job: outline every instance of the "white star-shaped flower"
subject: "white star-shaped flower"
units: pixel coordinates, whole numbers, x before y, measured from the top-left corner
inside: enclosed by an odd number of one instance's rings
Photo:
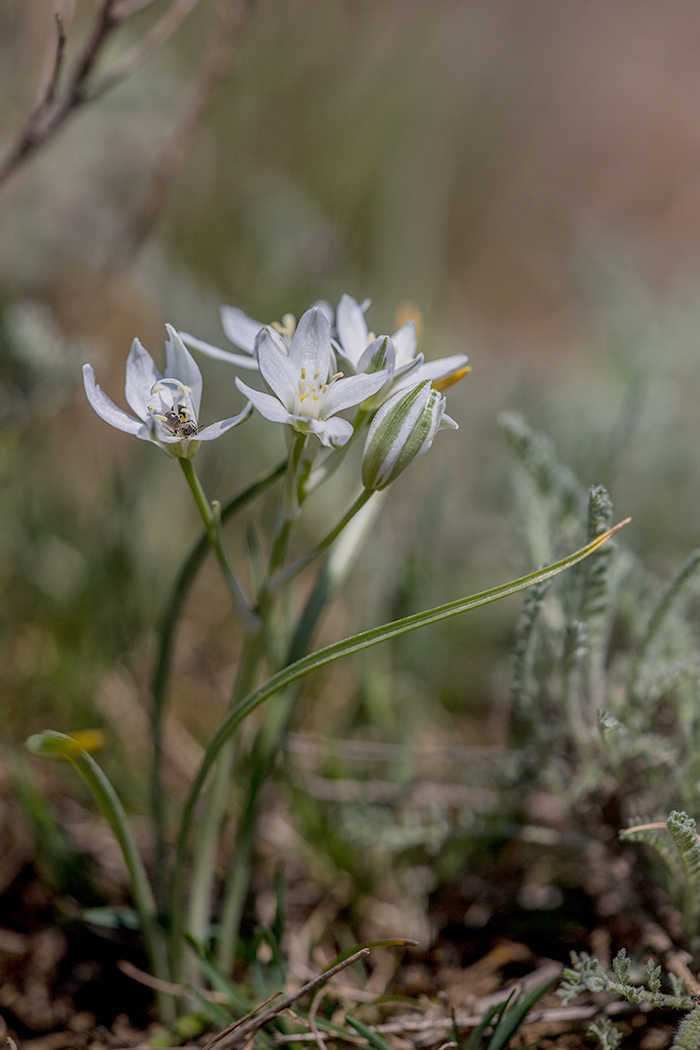
[[[353,433],[353,426],[349,421],[338,417],[337,413],[357,405],[373,395],[387,382],[391,372],[385,370],[343,378],[342,373],[334,373],[335,364],[329,320],[322,308],[318,306],[312,308],[302,316],[288,347],[274,329],[266,327],[257,335],[257,353],[260,372],[273,394],[253,390],[237,378],[236,385],[263,416],[272,421],[287,424],[302,433],[314,433],[325,446],[338,448],[345,444]]]
[[[466,367],[468,359],[466,355],[460,354],[426,362],[422,354],[417,354],[417,337],[415,321],[409,319],[390,337],[395,353],[391,392],[416,384],[424,380],[443,381],[454,375],[457,379]],[[369,329],[364,315],[369,305],[367,299],[361,304],[345,293],[341,298],[336,315],[337,339],[342,356],[350,363],[356,372],[365,371],[378,342]]]
[[[151,356],[137,338],[133,342],[126,365],[125,397],[135,416],[114,404],[95,381],[94,371],[90,363],[83,366],[84,385],[89,402],[100,417],[118,429],[157,444],[172,456],[191,459],[202,441],[213,440],[240,423],[250,414],[251,406],[247,405],[238,415],[200,429],[198,422],[202,391],[202,378],[198,366],[173,327],[167,324],[166,359],[165,375],[161,374]]]

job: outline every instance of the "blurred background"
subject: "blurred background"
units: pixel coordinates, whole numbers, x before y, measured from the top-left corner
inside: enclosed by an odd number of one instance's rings
[[[700,514],[700,293],[700,10],[692,0],[552,2],[548,0],[256,0],[248,6],[200,0],[173,34],[131,75],[75,114],[0,185],[0,293],[2,690],[7,761],[28,734],[49,727],[68,732],[95,726],[108,730],[105,764],[132,807],[143,805],[145,787],[134,770],[147,763],[148,678],[155,629],[172,576],[200,527],[176,465],[158,451],[103,424],[85,402],[79,367],[89,359],[102,386],[120,405],[125,358],[134,335],[160,360],[165,321],[223,347],[218,308],[228,302],[266,323],[322,299],[371,297],[370,328],[391,333],[408,313],[418,318],[426,357],[467,352],[474,371],[447,395],[460,431],[439,436],[431,453],[396,483],[344,596],[328,613],[318,644],[386,619],[496,585],[533,567],[514,508],[509,453],[498,416],[514,409],[553,439],[559,457],[586,484],[607,486],[618,518],[633,516],[623,542],[663,575],[673,572],[696,544]],[[308,800],[329,790],[308,776],[314,740],[337,737],[389,744],[436,741],[497,748],[504,742],[518,601],[512,599],[387,647],[308,685],[294,723],[300,834],[312,837]],[[168,772],[175,790],[183,790],[205,736],[222,716],[239,647],[215,571],[209,566],[195,588],[181,634],[173,709],[177,730]],[[0,112],[2,145],[11,149],[49,78],[55,51],[54,9],[61,7],[67,35],[67,71],[84,47],[100,5],[90,0],[2,0],[0,7]],[[197,462],[210,497],[226,499],[282,456],[282,434],[256,417],[233,436],[201,451]],[[350,805],[330,851],[337,869],[358,870],[357,846],[390,835],[380,808],[359,818]],[[95,76],[117,67],[171,6],[158,0],[112,34]],[[205,423],[241,408],[230,367],[203,359]],[[451,805],[437,800],[403,821],[396,848],[433,847]],[[322,499],[309,505],[305,538],[320,536],[336,515]],[[386,859],[373,859],[362,877],[375,888],[391,877]],[[376,923],[390,926],[394,889],[377,892]],[[383,751],[389,778],[402,778],[406,754]],[[271,855],[289,833],[271,819],[265,833]],[[246,538],[239,524],[227,534],[234,557],[245,557]],[[437,880],[426,866],[412,872],[427,893]],[[411,928],[427,935],[418,908]],[[456,782],[466,751],[453,760]],[[347,753],[337,769],[354,770]]]

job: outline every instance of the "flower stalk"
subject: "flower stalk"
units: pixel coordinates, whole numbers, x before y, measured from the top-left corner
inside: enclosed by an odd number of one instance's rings
[[[202,487],[191,460],[182,458],[179,462],[194,498],[205,527],[210,546],[214,552],[235,607],[247,632],[254,633],[260,628],[260,621],[247,599],[230,565],[223,545],[221,533],[221,512],[220,505],[213,506],[209,501]]]

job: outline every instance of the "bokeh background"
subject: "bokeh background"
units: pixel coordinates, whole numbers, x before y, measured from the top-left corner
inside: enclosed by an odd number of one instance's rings
[[[166,322],[223,346],[218,305],[230,303],[265,322],[347,293],[373,299],[369,319],[375,332],[394,331],[397,316],[417,316],[426,357],[467,352],[474,371],[448,395],[460,432],[441,435],[430,454],[396,483],[345,594],[330,610],[319,641],[502,582],[532,567],[514,509],[508,448],[497,417],[515,409],[552,438],[559,456],[583,481],[607,486],[619,517],[633,516],[623,541],[663,575],[672,572],[696,544],[700,517],[700,294],[700,9],[691,1],[458,0],[257,0],[231,20],[232,4],[200,0],[178,30],[132,75],[75,116],[0,187],[0,473],[0,579],[3,631],[0,677],[7,756],[31,731],[103,727],[109,735],[105,764],[134,809],[143,805],[144,783],[134,771],[147,762],[148,677],[155,629],[171,577],[199,527],[176,463],[98,420],[84,399],[79,365],[90,359],[103,388],[119,401],[126,355],[135,334],[159,359]],[[308,763],[308,735],[401,743],[436,740],[497,747],[504,741],[517,601],[511,600],[411,638],[310,684],[295,716],[296,750]],[[175,791],[183,789],[207,732],[219,721],[234,672],[238,642],[213,568],[197,584],[180,638],[169,774]],[[84,45],[98,6],[90,0],[2,0],[0,7],[0,120],[7,149],[19,134],[50,72],[55,43],[54,8],[61,6],[68,35],[68,67]],[[284,447],[278,430],[258,418],[197,457],[209,495],[225,499],[279,459]],[[230,415],[241,407],[230,369],[204,360],[206,419]],[[159,0],[116,32],[99,67],[109,71],[169,6]],[[351,482],[345,477],[330,500],[312,502],[305,538],[321,535]],[[369,837],[350,813],[338,866]],[[401,833],[425,844],[442,817],[437,801],[431,820]],[[228,535],[235,557],[246,557],[245,531]],[[389,764],[400,780],[404,752]]]

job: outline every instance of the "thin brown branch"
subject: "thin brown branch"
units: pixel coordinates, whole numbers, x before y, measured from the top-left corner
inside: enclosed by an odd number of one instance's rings
[[[145,9],[153,0],[122,0],[121,5],[115,0],[103,0],[88,41],[76,62],[72,73],[63,91],[58,93],[58,83],[63,64],[66,40],[60,15],[56,15],[58,38],[53,68],[48,87],[39,103],[28,119],[17,140],[0,161],[0,185],[23,163],[28,156],[51,139],[72,114],[126,78],[165,42],[197,4],[199,0],[175,0],[163,16],[138,44],[108,73],[91,88],[89,82],[111,33],[128,18]]]
[[[0,163],[0,185],[18,167],[29,154],[47,141],[72,113],[85,102],[85,83],[96,63],[106,40],[115,25],[112,15],[113,0],[103,0],[91,35],[77,63],[65,91],[56,97],[55,90],[63,59],[65,39],[59,41],[51,80],[42,100],[31,115],[17,141]]]
[[[53,67],[50,79],[43,99],[40,104],[40,109],[46,108],[54,102],[65,55],[66,37],[62,15],[57,11],[54,15],[57,31],[56,49]]]
[[[270,1021],[288,1009],[301,998],[307,994],[314,991],[334,976],[354,963],[369,954],[369,948],[363,948],[341,962],[304,985],[295,992],[281,1000],[274,1006],[258,1014],[244,1023],[242,1019],[236,1022],[220,1033],[203,1048],[203,1050],[223,1050],[245,1041],[258,1030]]]
[[[93,101],[112,88],[129,77],[137,69],[172,35],[182,22],[196,7],[200,0],[174,0],[173,4],[143,38],[116,63],[113,68],[100,79],[89,91],[89,101]]]

